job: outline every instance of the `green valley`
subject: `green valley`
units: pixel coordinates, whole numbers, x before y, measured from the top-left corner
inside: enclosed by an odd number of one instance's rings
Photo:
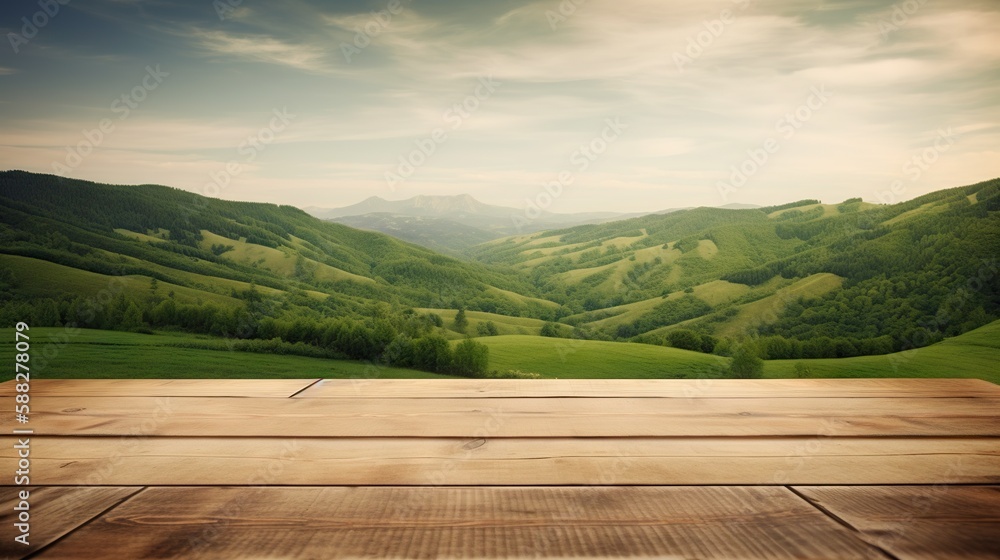
[[[994,345],[969,343],[995,335],[1000,312],[1000,179],[944,190],[894,205],[874,205],[854,199],[831,205],[811,200],[764,208],[697,208],[501,238],[472,246],[450,245],[450,257],[384,234],[319,220],[294,207],[218,200],[167,187],[105,185],[8,170],[0,173],[0,325],[26,321],[42,335],[70,324],[81,328],[66,352],[78,357],[53,370],[60,376],[296,376],[353,376],[377,369],[383,376],[726,377],[731,356],[743,351],[764,359],[763,376],[995,376]],[[130,370],[128,364],[139,355],[147,365]]]

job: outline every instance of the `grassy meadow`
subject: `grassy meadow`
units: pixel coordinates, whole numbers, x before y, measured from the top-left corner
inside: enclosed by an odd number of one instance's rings
[[[34,378],[372,378],[444,378],[449,376],[402,368],[373,367],[365,362],[246,352],[230,350],[225,339],[163,331],[154,335],[83,329],[67,338],[62,328],[33,328],[31,334]],[[576,340],[525,335],[508,335],[476,339],[490,347],[490,368],[501,371],[518,370],[550,378],[695,378],[719,375],[729,360],[718,356],[665,347],[633,343]],[[919,378],[943,377],[983,379],[1000,384],[1000,320],[974,331],[922,348],[889,355],[831,359],[765,361],[764,378],[796,378],[796,363],[806,368],[803,376],[817,378],[874,377]],[[14,329],[0,329],[0,337],[12,343],[0,345],[0,360],[13,364]],[[2,380],[13,378],[12,373],[5,373]]]

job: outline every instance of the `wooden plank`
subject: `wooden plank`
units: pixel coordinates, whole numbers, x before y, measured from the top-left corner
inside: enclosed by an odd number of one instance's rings
[[[749,380],[716,379],[668,380],[631,380],[611,379],[589,380],[485,380],[467,379],[413,380],[383,379],[325,379],[302,393],[296,398],[485,398],[606,397],[715,398],[788,398],[821,397],[887,398],[986,397],[1000,398],[1000,386],[978,379],[859,379],[783,379]]]
[[[1000,446],[995,438],[643,438],[629,439],[607,438],[446,439],[430,438],[181,438],[33,437],[32,442],[32,480],[45,485],[515,485],[533,485],[854,484],[1000,483]],[[0,437],[0,472],[12,472],[16,459],[11,445]],[[961,471],[951,468],[957,461],[962,465]]]
[[[577,558],[588,557],[731,558],[883,558],[879,553],[784,488],[509,488],[152,488],[40,554],[38,558],[74,558],[78,560],[106,559],[112,542],[116,558],[183,558],[192,560],[230,558]]]
[[[31,397],[61,396],[66,397],[260,397],[289,397],[315,383],[319,379],[254,379],[250,380],[232,379],[34,379],[30,385]],[[11,397],[15,395],[15,381],[0,382],[0,397]]]
[[[919,486],[914,487],[808,487],[795,489],[819,507],[830,512],[859,531],[864,539],[899,558],[937,560],[953,558],[1000,558],[1000,487]]]
[[[526,437],[767,436],[1000,436],[1000,399],[978,398],[843,399],[839,398],[788,399],[643,399],[559,398],[537,399],[319,399],[140,397],[37,397],[31,401],[31,424],[37,435],[253,436],[286,437]],[[0,412],[0,423],[14,424],[13,410]]]
[[[112,507],[138,492],[140,488],[93,487],[76,488],[31,487],[0,487],[0,525],[3,529],[0,541],[0,559],[15,559],[22,558],[52,543]],[[14,507],[20,503],[19,492],[29,490],[29,521],[28,547],[13,540],[22,533],[13,526],[20,521],[16,517]]]

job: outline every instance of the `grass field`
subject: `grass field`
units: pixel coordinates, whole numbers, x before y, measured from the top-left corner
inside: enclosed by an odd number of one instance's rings
[[[573,378],[646,378],[697,377],[709,374],[726,362],[719,357],[677,349],[641,344],[563,339],[528,336],[501,336],[476,339],[490,348],[490,367],[501,371],[514,369],[539,374],[544,377]]]
[[[168,332],[152,335],[81,329],[64,344],[66,330],[59,328],[35,328],[30,331],[32,347],[32,372],[35,378],[196,378],[443,378],[447,376],[399,368],[373,368],[362,362],[229,351],[224,340],[211,337]],[[557,378],[695,378],[718,375],[728,360],[716,356],[663,347],[629,343],[576,340],[514,335],[476,339],[491,348],[490,368],[503,371],[514,369]],[[890,355],[834,359],[765,361],[765,378],[795,378],[795,365],[800,362],[808,369],[807,378],[868,377],[925,378],[931,377],[978,378],[1000,384],[1000,320],[984,327],[928,347]],[[0,328],[0,361],[9,365],[0,380],[12,379],[14,330]],[[185,344],[214,345],[216,350],[184,348]]]
[[[896,377],[909,378],[913,377],[978,378],[1000,384],[1000,320],[975,330],[930,346],[899,353],[880,356],[869,356],[834,359],[794,360],[778,360],[765,362],[765,377],[782,378],[795,376],[794,369],[796,362],[802,362],[810,371],[809,377]]]
[[[64,344],[66,331],[61,328],[34,328],[29,331],[32,348],[31,371],[34,379],[41,378],[375,378],[443,378],[447,376],[400,368],[370,367],[363,362],[335,360],[297,356],[253,353],[226,350],[225,341],[213,337],[173,333],[150,335],[98,330],[81,329]],[[0,345],[0,361],[8,365],[0,377],[0,381],[13,378],[14,348],[14,329],[0,330],[4,344]],[[206,350],[171,346],[192,343],[219,345],[219,350]]]

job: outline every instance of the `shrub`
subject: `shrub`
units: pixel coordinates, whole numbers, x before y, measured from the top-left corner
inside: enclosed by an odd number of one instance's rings
[[[763,371],[763,361],[746,345],[742,345],[734,354],[729,368],[729,372],[732,377],[742,379],[752,379],[762,377]]]
[[[452,366],[454,373],[471,376],[479,376],[486,373],[489,363],[489,348],[485,345],[477,342],[469,338],[465,338],[455,349],[453,357]]]

